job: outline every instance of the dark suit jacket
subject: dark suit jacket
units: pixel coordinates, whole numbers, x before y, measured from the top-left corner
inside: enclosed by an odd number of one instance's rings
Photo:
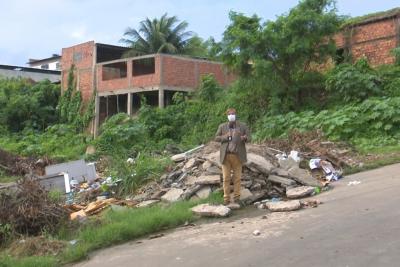
[[[226,136],[229,132],[229,123],[227,122],[219,125],[215,138],[215,142],[216,141],[221,143],[220,152],[220,160],[221,164],[222,164],[225,158],[228,145],[228,137]],[[247,161],[247,154],[245,145],[245,141],[239,141],[237,148],[238,150],[238,155],[242,164],[246,163]],[[236,129],[240,131],[240,136],[246,135],[247,136],[247,140],[246,141],[250,141],[250,133],[248,128],[245,124],[238,121],[236,121]]]

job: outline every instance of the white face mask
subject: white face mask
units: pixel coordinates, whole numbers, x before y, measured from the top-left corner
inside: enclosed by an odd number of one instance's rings
[[[229,121],[232,122],[233,122],[237,119],[236,118],[235,114],[230,114],[227,116]]]

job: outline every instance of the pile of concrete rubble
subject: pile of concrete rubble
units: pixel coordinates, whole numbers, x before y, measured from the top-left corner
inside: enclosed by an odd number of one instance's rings
[[[259,145],[247,144],[248,158],[248,162],[244,165],[241,186],[241,201],[245,204],[249,204],[268,199],[281,199],[303,197],[312,194],[316,188],[321,188],[327,183],[312,176],[308,170],[300,168],[299,161],[289,157],[277,157],[277,152],[264,145]],[[171,202],[182,200],[207,198],[214,191],[222,190],[222,176],[221,165],[219,162],[219,143],[212,142],[207,145],[172,157],[177,163],[174,169],[169,173],[162,176],[158,182],[154,182],[142,188],[141,192],[132,199],[141,202],[141,206],[152,204],[160,201]]]

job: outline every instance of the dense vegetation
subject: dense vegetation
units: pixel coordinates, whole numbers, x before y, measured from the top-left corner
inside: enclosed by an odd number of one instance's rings
[[[74,67],[70,71],[67,90],[60,96],[60,86],[46,81],[35,84],[22,79],[0,79],[0,147],[23,156],[46,156],[59,161],[83,158],[100,161],[104,168],[105,175],[122,180],[122,193],[130,194],[145,182],[158,178],[171,164],[169,155],[211,141],[219,123],[226,121],[225,110],[229,107],[236,107],[239,119],[247,122],[252,130],[253,140],[260,142],[270,138],[285,137],[292,128],[304,131],[321,129],[329,139],[349,142],[361,152],[399,148],[400,128],[400,66],[396,64],[372,68],[364,58],[353,63],[350,57],[343,63],[321,70],[321,64],[334,57],[336,50],[331,38],[343,23],[343,18],[337,15],[334,0],[303,0],[286,14],[278,17],[275,21],[262,22],[261,18],[233,12],[229,15],[231,20],[220,43],[210,39],[206,42],[196,38],[186,39],[182,54],[191,49],[191,54],[221,58],[239,78],[227,88],[222,88],[211,74],[201,77],[201,84],[196,93],[188,95],[175,93],[172,104],[163,109],[150,107],[143,101],[137,117],[119,114],[107,119],[100,129],[100,135],[94,139],[87,130],[93,117],[94,99],[83,105],[79,90],[75,90]],[[183,203],[186,212],[177,209],[174,219],[158,207],[137,213],[150,213],[150,222],[134,221],[139,225],[151,225],[140,233],[130,226],[137,216],[134,212],[118,225],[111,224],[99,229],[85,228],[80,234],[84,243],[71,251],[65,251],[66,262],[83,258],[88,251],[106,244],[126,240],[119,235],[109,238],[116,228],[125,230],[131,238],[163,227],[176,225],[192,218],[187,212],[188,203]],[[169,18],[165,16],[159,20],[146,20],[141,27],[166,23],[165,30],[169,32],[176,21],[175,17]],[[95,154],[84,154],[88,146],[95,146]],[[105,217],[105,221],[120,216],[111,213]],[[179,32],[185,33],[186,23],[179,25]],[[400,58],[400,47],[393,50],[395,57]],[[160,218],[158,213],[163,213],[164,222],[154,223]],[[51,257],[49,266],[56,265],[55,258]],[[89,240],[92,235],[99,235],[98,239]],[[13,258],[7,258],[9,265],[13,265]],[[138,41],[140,29],[134,41]]]

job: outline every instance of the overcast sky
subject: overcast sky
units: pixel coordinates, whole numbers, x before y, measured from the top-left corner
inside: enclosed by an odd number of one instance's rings
[[[175,15],[181,20],[186,20],[189,24],[188,30],[195,32],[201,37],[205,39],[212,36],[217,40],[222,39],[222,34],[229,23],[228,14],[230,10],[244,13],[248,15],[256,14],[264,19],[273,19],[278,15],[284,13],[297,4],[299,0],[115,0],[111,1],[95,0],[0,0],[0,64],[19,65],[23,67],[29,58],[39,59],[48,57],[55,53],[61,53],[61,48],[91,40],[98,42],[119,45],[125,29],[129,26],[137,29],[138,23],[147,17],[151,18],[159,17],[166,12],[170,15]],[[338,6],[339,14],[357,16],[369,13],[386,10],[400,6],[400,0],[338,0]]]

